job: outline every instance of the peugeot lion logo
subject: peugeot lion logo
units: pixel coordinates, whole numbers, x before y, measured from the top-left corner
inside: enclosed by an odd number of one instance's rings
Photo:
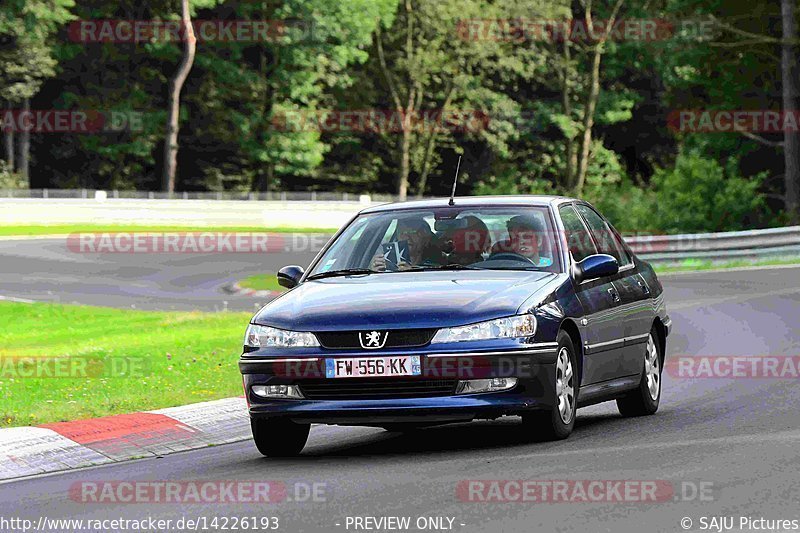
[[[371,331],[367,332],[359,332],[359,340],[363,349],[378,349],[384,347],[388,338],[388,331],[381,332],[379,331]]]

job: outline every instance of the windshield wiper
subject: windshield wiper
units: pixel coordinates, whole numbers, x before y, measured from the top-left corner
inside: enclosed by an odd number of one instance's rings
[[[375,273],[379,273],[381,272],[367,268],[348,268],[317,273],[307,277],[306,280],[312,280],[330,277],[354,275],[363,275]]]
[[[464,265],[455,263],[450,264],[433,266],[420,266],[411,268],[410,271],[422,271],[445,270],[485,270],[481,268],[468,265]]]

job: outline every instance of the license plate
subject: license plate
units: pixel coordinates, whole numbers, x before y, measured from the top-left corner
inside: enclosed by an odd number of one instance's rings
[[[366,377],[381,376],[416,376],[421,374],[420,356],[398,356],[393,357],[346,358],[332,359],[326,359],[326,378],[334,378]]]

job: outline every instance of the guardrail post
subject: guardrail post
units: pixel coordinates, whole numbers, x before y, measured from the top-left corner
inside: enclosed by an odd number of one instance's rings
[[[46,199],[49,197],[48,190],[46,187],[44,190],[43,188],[43,198]]]

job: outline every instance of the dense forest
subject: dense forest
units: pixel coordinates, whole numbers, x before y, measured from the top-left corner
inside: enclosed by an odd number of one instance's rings
[[[3,136],[0,188],[81,188],[191,191],[333,191],[389,193],[402,197],[448,195],[458,158],[462,156],[460,194],[554,193],[576,195],[592,200],[625,231],[683,232],[732,230],[797,222],[800,168],[797,0],[316,0],[235,1],[231,0],[3,0],[0,10],[0,92]]]

